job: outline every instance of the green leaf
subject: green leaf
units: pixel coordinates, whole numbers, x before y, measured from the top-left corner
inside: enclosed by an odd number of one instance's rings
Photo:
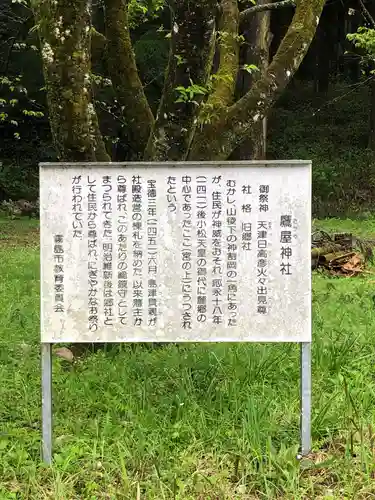
[[[246,71],[250,74],[254,73],[255,72],[259,71],[259,69],[256,65],[252,64],[246,64],[242,66],[242,69]]]

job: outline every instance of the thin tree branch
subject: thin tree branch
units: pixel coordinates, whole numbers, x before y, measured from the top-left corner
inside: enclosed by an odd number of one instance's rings
[[[2,73],[7,74],[13,49],[17,39],[20,34],[23,27],[33,16],[31,15],[27,17],[20,21],[21,26],[19,26],[14,36],[10,38],[6,41],[11,41],[11,43],[9,47],[7,57],[5,58],[4,65],[4,69]]]
[[[91,47],[93,51],[99,50],[103,52],[103,54],[107,47],[107,38],[93,27],[91,27]]]
[[[363,12],[365,18],[371,23],[373,28],[375,28],[375,21],[374,19],[366,7],[363,1],[361,0],[359,0],[359,3]]]
[[[248,18],[250,16],[257,13],[272,10],[278,10],[287,7],[295,7],[296,5],[294,0],[283,0],[278,2],[259,5],[256,5],[245,10],[240,13],[240,23],[245,22]]]

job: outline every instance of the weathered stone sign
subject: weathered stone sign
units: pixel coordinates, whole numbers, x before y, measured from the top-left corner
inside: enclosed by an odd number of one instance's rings
[[[311,232],[311,162],[227,162],[219,163],[204,163],[60,164],[41,164],[40,175],[41,268],[41,340],[45,343],[68,342],[129,342],[232,341],[311,342],[310,236]]]

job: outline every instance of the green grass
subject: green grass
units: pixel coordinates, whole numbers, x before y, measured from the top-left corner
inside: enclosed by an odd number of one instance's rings
[[[368,124],[370,107],[369,86],[363,82],[353,86],[348,82],[342,82],[331,86],[327,93],[318,94],[312,83],[304,83],[295,81],[283,94],[270,113],[268,123],[268,134],[267,153],[268,157],[280,160],[294,158],[312,160],[313,198],[313,214],[318,217],[347,215],[356,216],[366,210],[374,214],[375,172],[375,156],[373,151],[367,150],[369,129]]]
[[[235,344],[169,345],[160,348],[124,345],[86,355],[72,365],[54,357],[54,466],[48,469],[41,463],[40,453],[39,258],[34,222],[15,221],[1,224],[0,256],[0,499],[159,499],[203,500],[216,499],[375,499],[375,354],[374,350],[375,310],[375,292],[372,278],[337,279],[315,274],[313,280],[314,341],[313,346],[313,454],[301,462],[297,462],[299,411],[299,351],[296,345]],[[352,231],[363,236],[375,237],[375,219],[366,221],[336,220],[319,221],[316,225],[327,230]]]

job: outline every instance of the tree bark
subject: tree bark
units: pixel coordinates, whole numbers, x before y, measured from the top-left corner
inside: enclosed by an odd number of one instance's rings
[[[207,119],[214,113],[220,113],[222,109],[233,103],[237,76],[239,67],[239,43],[238,39],[239,19],[239,13],[237,0],[223,0],[221,4],[221,12],[218,37],[218,68],[215,74],[212,75],[212,91],[200,114],[200,121]]]
[[[91,67],[91,56],[90,52],[91,38],[90,8],[88,3],[77,0],[33,0],[32,6],[39,30],[50,123],[54,143],[59,159],[67,161],[109,161],[110,159],[106,151],[99,128],[97,117],[92,99],[90,71]]]
[[[368,148],[375,153],[375,75],[373,74],[369,82],[369,97],[370,101],[369,120]],[[362,9],[364,9],[366,17],[370,23],[372,29],[375,29],[375,4],[372,2],[367,4],[367,8],[362,2]],[[370,62],[368,70],[370,71],[375,69],[375,64],[371,63]]]
[[[241,56],[241,65],[255,65],[259,70],[250,73],[243,69],[239,74],[237,88],[237,93],[239,98],[243,97],[266,71],[269,63],[269,48],[271,40],[270,25],[270,11],[265,10],[247,17],[247,22],[242,24],[243,33],[245,40]],[[267,117],[265,117],[253,126],[252,137],[245,138],[241,145],[231,154],[231,159],[243,160],[246,159],[265,159],[266,155],[266,147]],[[260,0],[257,5],[261,6],[269,0]]]
[[[324,4],[326,0],[299,0],[290,26],[272,62],[265,73],[255,84],[249,92],[227,110],[216,120],[204,125],[199,134],[195,134],[189,157],[192,160],[226,160],[239,144],[248,136],[253,134],[254,126],[265,117],[276,100],[288,84],[301,63],[307,51],[314,36]]]
[[[129,30],[128,7],[128,0],[104,0],[105,6],[105,18],[109,74],[128,129],[129,145],[132,152],[130,160],[138,160],[142,158],[154,123],[154,118],[142,85],[137,68]]]
[[[249,19],[256,13],[279,10],[283,9],[287,7],[295,7],[296,3],[294,0],[284,0],[277,2],[260,2],[256,5],[248,8],[241,12],[240,18],[241,22],[245,22]]]
[[[169,60],[163,92],[156,119],[148,144],[146,152],[146,159],[157,161],[176,160],[184,160],[187,155],[196,124],[202,98],[201,94],[193,93],[186,102],[177,102],[179,95],[175,88],[180,87],[187,89],[195,85],[205,88],[211,68],[213,58],[216,9],[216,0],[178,0],[170,3],[172,18],[171,47]]]
[[[319,24],[317,30],[316,59],[315,86],[316,92],[325,93],[328,91],[329,87],[331,72],[331,65],[334,58],[335,48],[336,36],[337,6],[335,5],[329,5],[324,10]]]

